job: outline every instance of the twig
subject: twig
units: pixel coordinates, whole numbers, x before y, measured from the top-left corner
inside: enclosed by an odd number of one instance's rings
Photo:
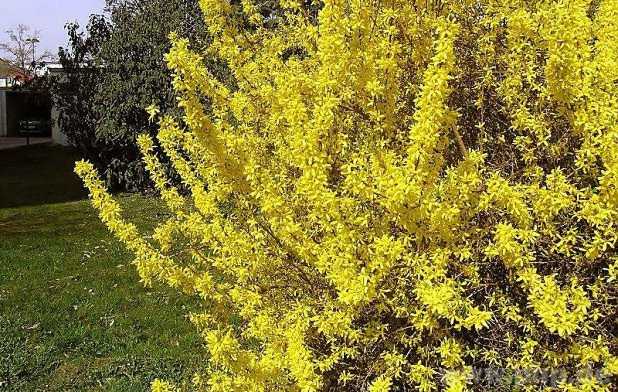
[[[462,137],[456,126],[453,127],[453,132],[455,135],[458,146],[461,153],[464,158],[467,159],[468,157],[468,152],[466,148]]]

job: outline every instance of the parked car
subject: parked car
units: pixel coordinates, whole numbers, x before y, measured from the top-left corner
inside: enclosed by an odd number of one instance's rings
[[[19,121],[19,131],[20,135],[25,136],[49,136],[50,132],[49,121],[45,119],[41,118],[27,118]]]

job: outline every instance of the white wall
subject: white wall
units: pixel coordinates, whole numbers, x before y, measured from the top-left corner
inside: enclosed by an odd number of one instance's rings
[[[60,127],[59,129],[57,118],[58,120],[58,111],[56,107],[52,105],[51,115],[52,129],[52,139],[54,143],[66,146],[70,145],[65,134],[61,132]]]
[[[69,144],[66,135],[62,133],[58,125],[58,111],[52,101],[51,117],[52,137],[53,142],[61,145],[68,146]],[[65,75],[61,67],[57,64],[53,65],[49,65],[48,68],[49,74],[54,78],[64,78]]]

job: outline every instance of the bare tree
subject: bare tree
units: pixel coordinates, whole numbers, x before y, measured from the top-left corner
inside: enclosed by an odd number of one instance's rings
[[[0,51],[5,53],[10,57],[6,59],[13,65],[24,69],[28,66],[34,68],[36,64],[54,57],[52,53],[48,51],[38,54],[36,52],[36,46],[40,41],[40,31],[32,29],[28,26],[20,24],[14,29],[6,30],[8,37],[8,41],[4,42],[0,42]]]

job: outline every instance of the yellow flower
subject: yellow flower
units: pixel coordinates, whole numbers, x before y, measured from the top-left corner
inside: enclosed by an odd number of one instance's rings
[[[158,106],[154,104],[152,104],[146,108],[146,112],[149,114],[149,120],[152,121],[157,117],[160,112],[160,110]]]
[[[210,355],[207,372],[195,378],[199,388],[215,391],[316,391],[328,388],[383,391],[405,389],[461,391],[477,386],[468,366],[502,367],[511,370],[572,368],[575,361],[602,367],[606,373],[615,373],[613,325],[618,232],[618,1],[562,0],[529,2],[500,0],[432,2],[395,0],[383,2],[328,0],[321,2],[282,1],[272,9],[257,1],[199,0],[213,43],[203,52],[192,51],[187,40],[173,34],[165,60],[172,73],[181,116],[161,115],[155,105],[146,109],[159,126],[158,141],[140,135],[138,143],[153,182],[172,215],[149,235],[123,219],[120,207],[105,190],[92,165],[80,161],[76,166],[104,223],[136,255],[135,264],[144,284],[161,282],[203,301],[203,309],[190,317],[205,339]],[[592,376],[564,390],[610,390],[606,380]],[[181,180],[183,194],[169,179],[160,159],[164,153]],[[219,79],[206,67],[208,56],[227,66],[225,79]],[[152,390],[171,391],[172,385],[156,381]]]

